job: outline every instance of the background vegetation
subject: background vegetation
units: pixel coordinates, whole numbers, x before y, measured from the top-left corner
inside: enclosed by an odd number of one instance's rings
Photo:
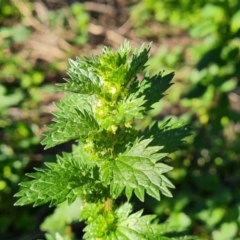
[[[63,204],[55,209],[50,209],[46,206],[37,208],[27,207],[13,207],[13,196],[19,189],[18,183],[26,178],[24,174],[33,171],[45,161],[54,161],[56,153],[63,149],[68,150],[69,146],[65,145],[47,151],[39,144],[44,125],[52,121],[49,112],[55,110],[51,102],[60,98],[59,93],[53,92],[53,85],[63,81],[68,58],[96,54],[106,45],[116,48],[126,37],[134,47],[152,41],[152,59],[147,69],[154,71],[176,72],[175,83],[161,105],[157,105],[146,125],[150,123],[152,118],[163,120],[167,118],[177,119],[180,117],[193,125],[193,135],[189,137],[179,151],[172,155],[170,163],[175,168],[168,175],[176,186],[173,199],[162,198],[160,203],[149,197],[143,204],[134,199],[136,210],[144,207],[146,212],[158,214],[160,221],[166,221],[177,230],[200,236],[204,239],[223,240],[240,240],[240,170],[239,165],[240,159],[240,3],[236,0],[200,0],[195,3],[189,0],[131,0],[66,1],[48,0],[37,1],[21,0],[0,0],[0,7],[0,222],[0,237],[5,240],[22,240],[49,239],[69,239],[81,239],[83,226],[77,223],[80,201],[69,207]]]

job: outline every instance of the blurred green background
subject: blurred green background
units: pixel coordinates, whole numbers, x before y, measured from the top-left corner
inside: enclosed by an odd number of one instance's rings
[[[46,206],[35,208],[31,206],[13,207],[15,200],[13,196],[19,189],[18,183],[25,180],[25,173],[34,171],[34,167],[41,167],[44,161],[55,161],[55,154],[70,148],[66,145],[45,151],[40,144],[42,138],[41,133],[52,118],[50,112],[55,110],[52,101],[57,101],[62,97],[62,93],[54,92],[53,85],[62,81],[66,75],[67,59],[99,53],[104,45],[116,48],[127,38],[133,47],[138,47],[144,42],[148,43],[152,41],[152,47],[148,70],[154,73],[164,69],[166,73],[176,72],[173,85],[164,99],[151,113],[153,119],[163,120],[171,117],[173,121],[180,118],[192,124],[193,134],[177,152],[171,155],[169,162],[175,169],[168,174],[176,188],[173,192],[173,199],[162,198],[160,203],[148,197],[143,205],[135,200],[135,208],[145,208],[146,213],[158,214],[160,222],[166,221],[178,231],[200,236],[202,240],[240,240],[240,83],[240,2],[236,0],[199,0],[195,2],[188,0],[102,0],[94,1],[40,0],[36,1],[24,0],[0,0],[0,218],[0,235],[2,240],[69,239],[81,239],[83,224],[77,222],[81,202],[76,202],[69,208],[65,203],[54,209],[50,209]]]

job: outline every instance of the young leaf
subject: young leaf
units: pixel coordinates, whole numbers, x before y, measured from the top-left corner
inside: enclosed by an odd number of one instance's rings
[[[132,210],[132,204],[126,203],[117,208],[113,211],[109,212],[104,211],[103,204],[86,204],[83,208],[81,215],[83,214],[88,223],[84,230],[84,239],[89,240],[99,239],[106,240],[130,240],[135,239],[144,240],[149,239],[165,240],[186,239],[186,240],[191,238],[177,238],[167,237],[168,233],[172,231],[170,230],[166,224],[161,224],[153,223],[153,220],[157,217],[154,215],[150,215],[142,216],[142,210],[135,213],[131,214]]]
[[[127,79],[129,79],[129,81],[137,75],[135,74],[142,72],[146,67],[146,65],[145,65],[149,58],[149,52],[151,48],[151,46],[150,44],[145,48],[143,44],[139,50],[135,50],[132,57],[129,68],[127,76]]]
[[[143,96],[138,98],[137,94],[131,94],[128,96],[121,100],[114,106],[114,110],[108,113],[100,120],[102,128],[107,129],[112,125],[118,126],[119,125],[129,124],[131,125],[133,120],[135,119],[139,119],[143,118],[143,111],[144,113],[145,109],[143,106],[146,101]]]
[[[74,93],[87,94],[92,94],[97,93],[101,91],[102,81],[98,74],[93,69],[92,65],[87,62],[87,59],[81,59],[77,57],[75,61],[70,59],[69,62],[70,66],[67,70],[68,76],[69,74],[70,79],[65,79],[67,83],[57,84],[58,88],[58,90],[74,92]]]
[[[92,105],[94,102],[94,96],[87,96],[80,94],[73,93],[69,93],[65,98],[55,105],[58,107],[58,112],[54,113],[55,117],[53,120],[56,123],[48,125],[48,131],[43,133],[46,137],[42,142],[42,144],[46,145],[45,148],[46,149],[71,140],[78,139],[88,135],[88,134],[97,130],[99,126],[95,119],[93,115],[92,109]]]
[[[104,85],[107,83],[115,85],[120,85],[124,86],[128,83],[129,79],[127,78],[126,78],[129,66],[128,60],[128,56],[130,52],[131,49],[129,44],[126,40],[119,48],[118,51],[114,52],[111,48],[105,47],[103,49],[101,54],[92,58],[93,59],[88,59],[88,62],[100,76],[104,83]]]

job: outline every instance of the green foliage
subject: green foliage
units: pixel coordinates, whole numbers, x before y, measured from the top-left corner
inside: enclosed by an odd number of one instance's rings
[[[94,199],[104,194],[106,191],[103,186],[99,185],[97,181],[95,180],[96,176],[96,170],[92,164],[86,155],[84,155],[83,147],[80,144],[78,147],[74,146],[72,153],[64,153],[62,157],[58,156],[57,163],[46,163],[47,169],[37,169],[38,172],[29,174],[26,174],[30,177],[35,179],[30,182],[23,182],[19,184],[25,188],[23,190],[16,194],[16,196],[21,196],[20,200],[15,205],[21,205],[34,202],[34,206],[41,205],[51,201],[50,206],[54,206],[67,200],[69,204],[75,201],[77,196],[79,196],[83,199]],[[29,194],[28,188],[32,191]],[[63,181],[59,181],[60,178]]]
[[[61,143],[74,139],[80,138],[81,136],[85,137],[89,132],[96,132],[98,128],[98,124],[95,120],[91,108],[91,103],[93,103],[93,99],[92,96],[86,96],[78,94],[71,94],[71,93],[66,96],[64,100],[61,101],[56,105],[59,110],[59,112],[54,113],[55,117],[53,120],[58,124],[53,124],[49,125],[49,131],[45,133],[46,137],[43,141],[47,148],[52,147]],[[82,130],[77,132],[80,124],[82,126]],[[68,110],[66,113],[66,108]]]
[[[39,210],[26,207],[22,208],[17,208],[13,211],[10,210],[14,202],[12,197],[18,190],[18,183],[22,181],[26,181],[25,172],[30,170],[34,166],[38,166],[42,160],[48,161],[51,156],[49,153],[42,155],[42,151],[39,145],[41,138],[40,133],[40,129],[44,122],[48,117],[42,104],[47,105],[48,99],[52,92],[52,83],[56,77],[60,76],[63,68],[67,65],[65,61],[71,54],[75,44],[78,46],[86,43],[88,36],[87,26],[89,21],[89,16],[82,4],[77,3],[68,8],[51,11],[46,7],[47,2],[18,1],[0,0],[0,67],[1,71],[0,78],[0,226],[0,234],[1,238],[6,239],[24,235],[29,233],[39,224],[40,218],[33,221],[32,216]],[[50,46],[52,54],[44,54],[49,52]]]
[[[172,94],[163,99],[164,104],[154,112],[163,116],[162,111],[171,112],[176,115],[172,109],[172,105],[176,106],[179,111],[184,114],[187,121],[192,122],[194,130],[194,137],[188,139],[189,144],[173,155],[173,165],[176,171],[168,174],[179,184],[176,188],[175,203],[162,199],[162,205],[150,203],[146,203],[152,211],[160,215],[165,214],[169,221],[179,223],[179,227],[188,225],[193,231],[199,233],[203,239],[239,239],[239,233],[235,230],[240,228],[239,209],[240,194],[238,189],[240,172],[237,164],[240,152],[239,143],[239,92],[240,41],[239,36],[240,27],[239,14],[239,1],[232,0],[208,1],[203,0],[194,2],[188,0],[178,1],[158,1],[144,0],[132,7],[132,18],[138,33],[142,36],[147,36],[163,42],[156,54],[150,61],[148,70],[157,71],[159,64],[169,71],[178,69],[178,83]],[[149,30],[152,23],[158,26],[160,30],[154,33]],[[180,42],[175,47],[171,39]],[[192,185],[184,184],[192,182]],[[198,193],[194,193],[197,187]],[[225,209],[233,209],[226,212]]]
[[[152,215],[142,216],[142,210],[132,214],[132,205],[128,203],[117,205],[116,200],[125,195],[129,201],[134,193],[139,200],[144,201],[145,194],[160,200],[160,194],[173,197],[168,188],[175,188],[164,174],[173,168],[164,163],[168,154],[175,151],[185,136],[189,135],[189,128],[180,122],[174,125],[169,121],[161,126],[155,125],[142,131],[138,130],[134,121],[144,119],[153,104],[161,99],[163,93],[171,84],[172,74],[165,76],[158,74],[152,77],[148,75],[140,82],[137,77],[137,73],[143,73],[149,57],[150,46],[146,47],[142,46],[139,50],[135,50],[129,61],[130,48],[129,43],[125,41],[121,47],[115,52],[109,48],[104,48],[102,54],[88,58],[77,58],[76,61],[70,60],[70,66],[67,72],[69,76],[65,83],[58,85],[58,89],[67,91],[65,98],[56,104],[58,111],[54,113],[54,122],[48,126],[48,131],[43,134],[47,137],[41,142],[48,148],[72,140],[78,141],[71,153],[65,153],[57,157],[57,163],[45,163],[46,169],[36,169],[36,173],[26,174],[34,180],[21,183],[22,189],[15,196],[20,198],[15,204],[20,206],[31,203],[37,206],[50,202],[51,207],[66,201],[71,205],[79,196],[84,202],[80,214],[80,220],[86,220],[84,239],[100,239],[176,239],[167,237],[167,232],[163,225],[153,222],[156,216]],[[154,100],[149,100],[152,95]]]
[[[162,163],[156,163],[160,160],[166,156],[167,154],[158,153],[162,146],[148,147],[148,146],[152,139],[145,139],[141,141],[137,140],[130,149],[128,149],[123,153],[114,161],[106,162],[102,168],[102,178],[105,184],[110,184],[110,189],[111,193],[116,199],[122,192],[125,188],[125,194],[129,200],[130,199],[133,191],[138,198],[142,201],[144,200],[144,192],[145,192],[160,201],[159,189],[165,195],[169,197],[173,197],[167,187],[173,188],[173,186],[169,180],[162,174],[172,169],[172,168]]]
[[[142,216],[143,211],[141,210],[132,214],[132,205],[128,203],[123,204],[116,209],[110,213],[111,212],[104,212],[104,205],[101,203],[98,204],[86,204],[84,209],[81,213],[81,220],[87,220],[87,227],[83,230],[86,232],[84,236],[85,239],[95,239],[99,237],[103,239],[143,239],[141,240],[148,239],[168,240],[181,239],[191,239],[186,237],[182,238],[170,238],[165,236],[169,229],[168,229],[167,225],[160,225],[156,223],[150,223],[157,217],[153,215],[146,215]]]
[[[40,225],[41,230],[48,233],[45,235],[46,239],[54,239],[52,240],[58,239],[56,235],[60,235],[64,239],[71,239],[74,235],[71,231],[70,225],[74,222],[77,222],[79,219],[79,215],[81,210],[79,206],[83,205],[82,201],[78,198],[69,206],[67,202],[66,201],[63,203],[58,205],[54,211],[53,214],[45,218],[44,222]]]
[[[64,74],[68,59],[77,53],[90,54],[104,44],[113,44],[118,38],[112,39],[108,31],[99,34],[87,26],[89,22],[98,24],[97,28],[105,30],[109,22],[111,29],[120,34],[130,25],[131,31],[123,35],[131,38],[138,35],[138,41],[153,41],[152,58],[148,61],[146,70],[155,73],[156,84],[150,84],[156,91],[156,95],[152,89],[147,93],[150,88],[149,81],[143,80],[141,90],[137,81],[132,80],[129,96],[122,99],[113,106],[108,105],[101,106],[99,100],[97,120],[104,127],[106,135],[110,137],[109,131],[118,134],[119,141],[114,145],[116,152],[123,153],[133,145],[125,146],[122,142],[135,142],[137,138],[141,141],[153,137],[157,128],[158,136],[151,140],[149,147],[165,145],[159,153],[172,152],[169,159],[159,160],[172,166],[174,170],[167,173],[170,180],[175,183],[174,198],[170,200],[161,195],[161,203],[145,194],[145,203],[139,202],[136,197],[131,198],[135,209],[144,208],[147,213],[158,214],[160,222],[167,220],[169,228],[173,228],[179,232],[188,229],[192,233],[201,236],[203,240],[208,239],[218,240],[222,239],[239,240],[240,217],[239,167],[240,143],[239,118],[239,55],[240,51],[239,30],[239,0],[202,0],[193,2],[188,0],[157,0],[134,1],[121,9],[112,4],[111,14],[92,11],[87,2],[64,5],[67,1],[56,2],[50,1],[18,1],[0,0],[0,182],[0,236],[4,239],[17,239],[36,238],[24,234],[35,234],[43,217],[51,212],[47,206],[33,209],[29,206],[11,209],[14,201],[12,197],[18,190],[17,183],[29,179],[23,175],[44,162],[54,161],[51,155],[66,147],[61,145],[43,152],[39,143],[43,125],[49,122],[48,104],[61,96],[59,93],[52,95],[52,84],[59,81]],[[127,73],[128,63],[119,68],[118,63],[124,55],[115,56],[114,53],[108,56],[108,62],[115,61],[114,69],[100,68],[93,75],[93,70],[80,72],[78,68],[73,68],[71,85],[79,79],[94,80],[87,85],[75,84],[79,91],[89,89],[94,93],[95,87],[101,89],[103,82],[95,77],[101,72],[114,78],[113,69],[119,75]],[[60,204],[56,211],[60,220],[47,222],[42,230],[49,232],[45,239],[70,239],[70,221]],[[111,142],[106,143],[104,134],[97,133],[87,137],[85,149],[89,150],[91,159],[102,159],[105,155],[101,152],[109,152],[112,147]],[[179,114],[194,127],[194,135],[185,140],[189,143],[180,146],[176,153],[174,122],[178,121]],[[177,71],[177,76],[173,79],[178,83],[171,87],[171,92],[164,92],[169,86],[172,76],[159,73],[159,66],[167,72]],[[124,131],[115,124],[126,122],[128,127],[131,121],[138,124],[137,129],[129,128]],[[162,120],[154,125],[149,117],[144,117],[148,110],[155,120]],[[99,98],[103,103],[108,94],[108,90]],[[116,106],[119,112],[129,111],[129,114],[115,114]],[[131,16],[131,21],[123,25],[123,20]],[[66,89],[69,95],[66,85],[57,87],[59,91]],[[163,97],[163,92],[166,96],[157,104],[150,105]],[[188,127],[183,124],[182,129],[183,136]],[[126,8],[133,9],[128,17]],[[145,129],[145,138],[141,139],[141,133]],[[84,63],[76,59],[75,64]],[[72,109],[74,114],[79,116],[78,112]],[[101,167],[107,167],[108,161],[105,166],[102,161]],[[96,62],[96,70],[100,63]],[[100,116],[104,113],[104,121]],[[147,73],[144,78],[150,78]],[[81,105],[86,106],[81,99]],[[104,151],[98,152],[104,146]],[[76,228],[74,223],[73,228],[74,233]],[[167,124],[170,117],[172,122]],[[59,133],[57,138],[62,139]]]

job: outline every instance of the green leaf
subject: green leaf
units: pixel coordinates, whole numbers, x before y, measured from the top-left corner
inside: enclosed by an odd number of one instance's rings
[[[235,12],[231,19],[230,24],[232,34],[233,33],[237,33],[235,32],[239,31],[240,25],[239,27],[240,17],[240,10],[239,10]]]
[[[97,93],[101,91],[102,81],[98,74],[94,71],[93,67],[87,61],[87,59],[81,59],[77,57],[76,61],[69,59],[69,62],[70,66],[67,70],[68,76],[69,74],[70,79],[65,79],[66,83],[61,84],[57,84],[58,88],[58,90],[68,91],[76,93],[85,94],[92,94]]]
[[[10,27],[0,27],[0,35],[2,38],[11,37],[12,37],[15,42],[20,43],[26,41],[29,37],[31,33],[30,29],[26,27],[27,26],[20,24],[15,25]]]
[[[147,47],[144,47],[144,43],[139,50],[135,50],[132,57],[129,68],[127,76],[127,79],[129,79],[129,81],[137,75],[135,74],[142,72],[146,67],[146,65],[145,65],[149,58],[149,52],[151,48],[151,47],[150,43]]]
[[[45,235],[46,240],[73,240],[68,236],[64,236],[64,237],[57,232],[54,236],[54,237],[51,235],[47,233]]]
[[[97,203],[85,203],[81,211],[80,218],[80,220],[90,220],[96,217],[97,217],[97,215],[103,212],[104,208],[104,204],[99,202]]]
[[[14,196],[17,197],[22,197],[14,205],[24,205],[34,203],[34,206],[38,206],[50,202],[50,206],[54,206],[67,200],[70,205],[79,196],[85,199],[95,199],[95,193],[99,198],[100,194],[105,195],[105,188],[95,180],[93,172],[94,170],[93,165],[84,151],[81,143],[73,148],[73,153],[65,153],[61,156],[57,156],[57,163],[51,163],[45,164],[48,168],[39,170],[35,169],[39,172],[27,175],[35,179],[30,181],[21,183],[23,189]]]
[[[120,116],[123,116],[124,120],[124,122],[129,122],[133,120],[134,119],[141,119],[143,116],[142,112],[146,109],[143,106],[146,101],[144,98],[144,96],[139,97],[138,98],[136,94],[130,94],[130,95],[119,102],[117,109]]]
[[[239,228],[238,229],[238,224],[235,222],[226,222],[221,225],[220,229],[213,231],[212,235],[213,239],[214,240],[235,239],[238,234]]]
[[[94,102],[94,97],[90,95],[91,96],[86,96],[81,94],[69,93],[64,99],[59,102],[61,103],[55,103],[59,111],[55,113],[54,112],[55,118],[53,119],[56,123],[48,125],[48,131],[43,133],[46,137],[41,143],[45,145],[45,149],[52,147],[70,140],[79,139],[84,136],[86,136],[92,132],[97,131],[98,127],[98,124],[94,118],[92,110],[92,105]]]
[[[151,110],[152,109],[151,106],[155,103],[159,101],[164,95],[163,93],[172,85],[171,81],[174,76],[174,73],[166,74],[168,75],[163,76],[161,72],[151,77],[145,77],[143,81],[140,84],[140,90],[143,89],[143,93],[145,96],[145,97],[147,100],[145,105],[147,110]]]
[[[131,122],[135,119],[139,119],[143,118],[143,111],[144,113],[145,109],[143,106],[146,101],[143,96],[138,98],[137,94],[131,94],[127,97],[126,97],[118,102],[116,106],[114,106],[115,109],[104,117],[104,118],[100,120],[101,122],[101,127],[105,129],[107,129],[112,125],[118,126],[119,125],[123,125],[129,123],[133,123]]]
[[[156,215],[148,215],[142,216],[142,210],[132,214],[130,214],[132,210],[132,206],[128,203],[125,203],[125,204],[119,207],[116,211],[117,218],[118,220],[117,229],[116,231],[118,235],[123,236],[124,236],[123,239],[144,239],[142,240],[151,239],[165,240],[184,239],[188,239],[186,238],[173,238],[167,237],[167,234],[173,230],[167,226],[169,225],[163,224],[158,224],[155,220],[154,224],[153,221],[156,217]]]
[[[40,227],[42,231],[50,233],[53,237],[56,233],[60,233],[62,236],[67,237],[67,229],[70,225],[71,223],[76,222],[79,218],[80,210],[83,203],[78,197],[75,202],[74,202],[69,206],[66,202],[62,203],[56,207],[52,215],[46,217]]]
[[[111,161],[106,164],[102,166],[102,179],[106,184],[110,183],[110,187],[111,193],[116,199],[125,188],[125,193],[130,200],[133,191],[138,198],[142,201],[144,200],[144,193],[145,191],[150,195],[160,201],[160,197],[159,190],[163,194],[170,197],[172,196],[168,189],[175,187],[164,177],[162,177],[162,174],[172,169],[172,168],[165,164],[157,162],[166,156],[168,154],[159,153],[159,151],[162,147],[157,146],[151,147],[147,147],[152,140],[153,139],[146,139],[141,141],[137,140],[133,146],[118,157],[115,161]]]
[[[19,104],[19,103],[23,98],[24,100],[24,96],[21,90],[20,92],[19,89],[18,89],[11,94],[7,94],[7,90],[6,87],[1,84],[0,85],[0,109],[1,111],[6,108],[10,108],[8,107]]]
[[[114,216],[112,212],[106,212],[104,209],[104,204],[100,202],[96,203],[86,203],[83,207],[80,215],[80,219],[82,220],[86,220],[87,224],[87,225],[84,229],[85,234],[84,235],[84,239],[93,239],[105,237],[109,232],[109,230],[113,228],[114,222]]]
[[[103,204],[97,203],[99,204],[85,204],[82,211],[81,215],[85,215],[83,219],[87,219],[87,225],[84,229],[84,239],[92,240],[96,239],[111,240],[127,240],[138,239],[142,240],[151,239],[166,240],[181,239],[183,238],[172,238],[166,237],[167,233],[171,231],[166,224],[162,224],[152,223],[156,216],[154,215],[150,215],[142,216],[142,210],[135,213],[131,214],[132,210],[131,204],[127,203],[124,204],[112,211],[108,212],[104,211]]]
[[[231,79],[226,81],[220,86],[219,87],[220,92],[224,92],[223,93],[232,91],[236,88],[237,84],[237,81],[233,80],[235,79]]]
[[[101,55],[96,56],[91,59],[88,59],[88,63],[92,65],[94,69],[99,75],[103,79],[104,83],[110,83],[116,85],[125,85],[127,84],[129,80],[126,76],[128,71],[129,65],[128,60],[128,56],[131,50],[129,43],[126,40],[119,48],[115,53],[111,48],[105,47],[103,48],[102,53]]]
[[[158,123],[160,122],[155,122],[152,127],[147,128],[144,132],[144,135],[148,138],[153,138],[153,140],[150,145],[155,145],[157,144],[164,147],[160,151],[163,152],[171,153],[177,150],[179,145],[182,144],[184,138],[190,135],[191,133],[191,129],[189,124],[187,124],[180,122],[174,123],[174,124],[170,122],[170,119],[160,124]]]

